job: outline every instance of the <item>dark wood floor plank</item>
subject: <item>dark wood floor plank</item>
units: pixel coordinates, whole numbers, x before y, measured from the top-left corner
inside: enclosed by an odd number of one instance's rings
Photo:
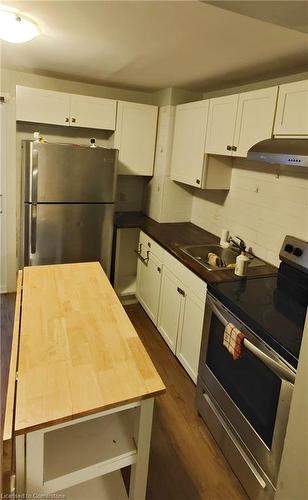
[[[1,395],[0,430],[1,445],[0,448],[1,455],[0,468],[0,491],[8,491],[10,460],[9,446],[2,449],[2,437],[4,420],[6,396],[7,389],[10,358],[14,315],[15,301],[16,293],[11,293],[9,294],[0,294],[0,330],[1,334],[0,343],[0,387]]]
[[[246,494],[224,458],[203,421],[197,414],[195,402],[195,386],[166,344],[139,304],[126,306],[127,312],[165,384],[167,388],[166,394],[156,398],[151,449],[147,500],[154,500],[242,500],[247,499]]]

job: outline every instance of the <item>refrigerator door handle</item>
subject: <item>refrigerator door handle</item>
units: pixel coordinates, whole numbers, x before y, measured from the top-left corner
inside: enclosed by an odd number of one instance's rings
[[[36,232],[37,226],[37,205],[32,204],[31,207],[30,229],[30,238],[31,242],[30,247],[31,254],[35,254],[36,252],[36,236],[37,230]]]
[[[33,150],[32,155],[32,195],[31,200],[33,204],[37,204],[38,192],[38,152],[37,150]]]

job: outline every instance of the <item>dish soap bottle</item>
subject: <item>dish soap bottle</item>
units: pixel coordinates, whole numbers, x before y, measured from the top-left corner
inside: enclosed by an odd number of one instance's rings
[[[236,258],[235,273],[235,275],[240,276],[247,276],[247,271],[250,260],[248,256],[246,255],[244,251],[242,251],[240,255]]]

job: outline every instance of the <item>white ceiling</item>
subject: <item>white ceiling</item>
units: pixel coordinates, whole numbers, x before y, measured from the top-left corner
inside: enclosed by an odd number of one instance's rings
[[[239,0],[215,0],[211,1],[207,0],[207,3],[248,16],[258,19],[276,24],[307,33],[308,33],[308,0],[302,0],[282,1],[280,0],[268,0],[260,2],[260,0],[251,0],[247,1]]]
[[[308,70],[308,35],[303,33],[236,13],[205,3],[194,1],[72,1],[21,1],[3,3],[33,17],[44,31],[40,37],[23,45],[15,45],[2,42],[3,66],[26,71],[32,71],[41,74],[121,87],[152,90],[170,87],[204,90],[226,87]],[[279,2],[282,8],[287,2]],[[264,2],[259,2],[261,10]]]

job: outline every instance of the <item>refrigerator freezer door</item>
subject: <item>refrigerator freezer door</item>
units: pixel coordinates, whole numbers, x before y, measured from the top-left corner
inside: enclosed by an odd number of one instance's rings
[[[98,148],[91,148],[86,146],[55,144],[49,143],[43,144],[24,141],[23,145],[24,151],[23,157],[24,195],[24,201],[36,203],[67,203],[114,202],[115,196],[116,172],[116,163],[117,151],[113,149]]]
[[[92,261],[100,261],[108,277],[110,270],[113,227],[114,204],[40,204],[34,205],[25,203],[25,222],[24,265],[38,265]]]

